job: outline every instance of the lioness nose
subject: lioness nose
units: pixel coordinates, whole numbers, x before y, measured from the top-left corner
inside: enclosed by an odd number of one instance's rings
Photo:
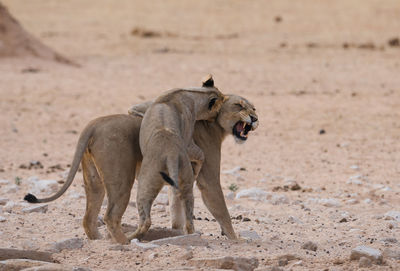
[[[257,117],[251,116],[250,117],[252,122],[256,122],[258,120]]]

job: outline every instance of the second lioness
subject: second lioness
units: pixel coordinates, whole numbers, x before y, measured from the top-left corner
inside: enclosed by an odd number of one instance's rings
[[[201,168],[204,158],[203,151],[193,142],[193,133],[196,120],[210,120],[215,119],[224,101],[225,97],[218,89],[213,86],[213,80],[211,76],[203,83],[204,88],[184,89],[173,90],[157,98],[144,115],[141,126],[139,138],[140,146],[143,156],[143,160],[138,179],[137,205],[140,218],[138,228],[129,238],[142,238],[151,226],[150,212],[152,203],[166,182],[175,187],[185,214],[185,233],[194,233],[193,218],[193,184]]]

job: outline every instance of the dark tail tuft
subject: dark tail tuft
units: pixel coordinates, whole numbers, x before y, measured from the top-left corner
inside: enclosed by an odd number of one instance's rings
[[[172,179],[165,173],[163,172],[159,172],[165,181],[169,184],[177,189],[178,189],[178,186],[176,182]]]
[[[32,194],[28,193],[30,194],[25,195],[24,200],[28,201],[30,203],[37,203],[39,202],[37,198]]]

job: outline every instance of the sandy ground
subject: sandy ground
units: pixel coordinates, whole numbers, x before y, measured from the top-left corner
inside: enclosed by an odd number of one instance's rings
[[[49,205],[47,213],[21,213],[25,206],[21,200],[30,189],[29,177],[36,176],[40,179],[62,180],[61,173],[68,169],[80,131],[92,118],[113,113],[125,113],[130,105],[155,97],[163,91],[176,87],[197,86],[205,74],[212,73],[221,92],[243,95],[255,104],[261,124],[245,145],[237,145],[230,136],[223,144],[222,171],[239,166],[245,168],[240,178],[224,173],[220,178],[226,195],[234,183],[240,190],[255,187],[281,197],[275,202],[270,200],[230,199],[227,203],[232,217],[245,216],[251,221],[233,220],[236,232],[251,230],[257,232],[261,240],[233,242],[221,236],[218,224],[212,220],[196,189],[195,210],[195,227],[210,244],[206,247],[192,247],[194,258],[229,256],[257,257],[260,270],[278,265],[278,257],[290,253],[300,258],[280,267],[284,270],[357,270],[358,262],[349,260],[350,250],[360,244],[379,249],[400,249],[400,223],[384,217],[388,211],[400,211],[400,47],[390,46],[387,41],[400,35],[400,6],[397,1],[348,0],[332,1],[109,1],[2,0],[25,28],[55,50],[81,64],[79,68],[33,58],[0,58],[0,150],[0,179],[7,180],[0,183],[0,197],[17,204],[9,210],[0,205],[0,215],[6,220],[0,223],[0,247],[7,247],[45,250],[52,243],[68,238],[79,237],[85,239],[83,248],[63,251],[54,255],[64,265],[88,267],[92,270],[171,270],[191,267],[185,259],[186,247],[165,246],[145,252],[133,246],[126,250],[112,250],[111,240],[88,241],[80,223],[86,207],[81,173],[77,175],[73,185],[63,197]],[[153,212],[153,226],[169,227],[168,206],[159,205]],[[400,260],[385,258],[384,265],[373,265],[370,270],[400,270]],[[130,205],[123,219],[128,225],[137,225],[137,209]],[[290,180],[295,180],[304,189],[295,191],[280,190]],[[27,170],[19,167],[33,160],[40,161],[44,168]],[[307,241],[314,241],[319,248],[315,252],[300,248]],[[149,38],[138,35],[139,30],[149,31]],[[387,242],[388,237],[397,239],[397,243]],[[59,163],[61,169],[48,170]]]

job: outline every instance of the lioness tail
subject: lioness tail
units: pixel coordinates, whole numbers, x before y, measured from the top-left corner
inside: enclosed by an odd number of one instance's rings
[[[94,130],[93,125],[89,124],[83,131],[80,136],[76,149],[69,173],[66,181],[61,189],[53,195],[47,198],[38,199],[37,197],[32,194],[27,194],[23,199],[31,203],[40,203],[49,202],[54,200],[60,197],[68,189],[72,182],[78,169],[84,153],[88,145],[89,140],[92,136]]]
[[[178,186],[176,182],[172,179],[165,173],[163,172],[159,172],[165,181],[172,186],[177,189],[178,189]]]

